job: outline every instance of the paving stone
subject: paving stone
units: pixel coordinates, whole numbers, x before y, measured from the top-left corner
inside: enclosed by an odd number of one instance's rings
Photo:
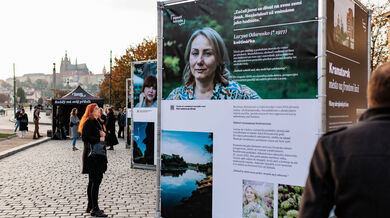
[[[81,150],[72,152],[70,140],[60,141],[52,140],[0,160],[0,213],[0,217],[92,217],[85,211],[87,203],[86,191],[88,182],[88,176],[81,174]],[[156,181],[157,175],[155,171],[130,168],[130,150],[125,148],[124,141],[120,140],[121,144],[116,146],[114,151],[108,151],[108,170],[104,175],[99,194],[99,206],[111,217],[155,217],[156,211]],[[77,143],[77,147],[82,147],[80,139]]]

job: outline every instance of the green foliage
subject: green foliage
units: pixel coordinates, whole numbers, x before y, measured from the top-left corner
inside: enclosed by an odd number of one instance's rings
[[[21,87],[20,86],[17,90],[16,97],[19,97],[20,98],[19,103],[25,103],[27,102],[26,97],[26,95],[24,89]]]
[[[297,186],[283,185],[279,185],[278,190],[278,218],[293,218],[298,217],[299,212],[299,208],[301,201],[304,188],[304,187]]]
[[[43,104],[43,98],[41,96],[38,100],[38,104]]]
[[[45,80],[41,79],[37,79],[33,84],[32,82],[32,87],[35,89],[43,91],[44,90],[48,88],[48,82]]]
[[[166,56],[164,58],[164,63],[167,69],[167,70],[171,70],[172,72],[175,76],[179,75],[180,68],[179,63],[180,59],[178,57]]]

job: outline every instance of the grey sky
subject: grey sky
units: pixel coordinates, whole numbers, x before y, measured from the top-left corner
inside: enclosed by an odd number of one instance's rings
[[[130,45],[134,45],[142,41],[146,37],[157,37],[157,0],[151,0],[23,0],[6,0],[0,2],[0,27],[1,31],[0,44],[0,80],[13,76],[12,69],[12,63],[16,63],[16,75],[19,76],[28,73],[52,73],[52,63],[57,63],[57,72],[61,59],[67,50],[73,64],[77,58],[78,63],[85,63],[93,73],[101,73],[104,65],[109,69],[109,55],[111,49],[115,57],[121,56]]]

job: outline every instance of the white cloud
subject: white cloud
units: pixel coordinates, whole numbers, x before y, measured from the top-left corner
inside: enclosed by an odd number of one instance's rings
[[[173,154],[177,154],[183,157],[186,162],[191,163],[205,163],[210,162],[210,154],[209,154],[205,151],[203,151],[202,146],[204,145],[199,145],[199,149],[195,149],[188,145],[186,145],[176,139],[168,137],[167,138],[165,134],[162,142],[162,153],[170,155]]]

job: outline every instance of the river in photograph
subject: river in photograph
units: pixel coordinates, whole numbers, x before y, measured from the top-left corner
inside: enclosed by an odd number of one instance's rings
[[[204,173],[197,172],[193,170],[187,170],[185,173],[177,177],[171,176],[163,176],[165,175],[169,175],[169,173],[162,174],[161,182],[162,194],[161,198],[162,200],[162,211],[169,213],[173,210],[175,206],[179,205],[182,198],[191,196],[193,191],[197,189],[196,181],[199,181],[207,177]]]

